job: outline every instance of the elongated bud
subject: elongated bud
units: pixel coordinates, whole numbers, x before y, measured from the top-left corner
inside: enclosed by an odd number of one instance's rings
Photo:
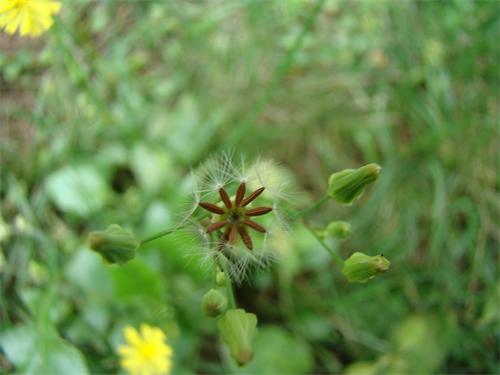
[[[95,231],[90,233],[88,239],[90,248],[102,255],[104,259],[110,263],[115,264],[113,263],[123,264],[133,259],[140,242],[133,234],[131,231],[127,230],[116,224],[112,224],[105,231]]]
[[[376,276],[377,274],[385,272],[389,269],[390,261],[382,255],[370,256],[360,252],[356,252],[344,262],[342,272],[347,278],[349,282],[354,283],[354,282],[363,283]]]
[[[374,163],[372,163],[357,169],[348,169],[332,174],[329,179],[328,190],[327,192],[330,197],[334,198],[337,202],[348,205],[351,205],[355,199],[361,195],[368,184],[374,181],[378,178],[381,168],[380,166]]]
[[[215,279],[216,285],[220,287],[222,287],[226,286],[227,280],[226,274],[224,272],[220,271],[219,270],[216,274]]]
[[[224,342],[228,347],[232,358],[241,366],[249,362],[253,356],[253,340],[256,332],[257,318],[254,314],[245,312],[243,309],[230,309],[218,320],[218,327]]]
[[[219,291],[215,289],[211,289],[203,296],[202,307],[203,311],[205,315],[211,317],[215,317],[221,314],[226,310],[227,306],[227,298]]]
[[[342,239],[346,238],[350,235],[351,231],[351,227],[350,223],[343,221],[334,221],[330,223],[329,223],[325,229],[326,234],[334,238]]]

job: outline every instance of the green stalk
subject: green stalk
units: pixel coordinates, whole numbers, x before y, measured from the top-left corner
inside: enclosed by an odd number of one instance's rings
[[[309,227],[305,222],[304,225],[313,235],[321,245],[332,257],[341,267],[344,263],[344,260],[338,255],[336,251],[330,248],[321,237],[317,235],[313,229]]]
[[[327,201],[331,198],[326,194],[322,197],[316,202],[311,206],[304,210],[299,212],[295,215],[294,214],[294,218],[305,218],[318,209]]]
[[[145,244],[146,243],[157,239],[170,234],[181,228],[173,228],[175,229],[170,229],[162,231],[144,239],[140,241],[139,247]]]
[[[170,234],[178,230],[183,228],[187,225],[185,221],[181,221],[178,226],[172,229],[170,229],[164,230],[144,239],[140,241],[139,247],[145,244],[146,243],[157,239]],[[202,215],[199,220],[201,220],[210,215]]]
[[[226,276],[226,290],[229,308],[233,309],[236,308],[236,304],[234,294],[232,283],[230,278],[229,275],[226,263],[222,261],[222,262],[219,261],[218,263],[225,274]]]

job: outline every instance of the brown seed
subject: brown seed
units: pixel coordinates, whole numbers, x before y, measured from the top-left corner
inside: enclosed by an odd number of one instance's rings
[[[221,237],[221,242],[224,242],[228,240],[230,231],[231,230],[231,226],[227,226],[222,236]]]
[[[246,228],[247,227],[239,227],[238,229],[241,237],[246,247],[250,250],[252,250],[253,249],[253,245],[252,240]]]
[[[210,224],[206,229],[206,233],[210,233],[221,228],[227,224],[228,222],[227,220],[223,220],[218,222]]]
[[[258,216],[263,215],[273,210],[269,207],[258,207],[248,210],[247,210],[245,214],[248,216]]]
[[[222,188],[220,190],[219,188],[219,193],[222,200],[227,208],[229,209],[233,206],[232,205],[231,201],[226,191]]]
[[[241,202],[243,199],[246,191],[246,187],[245,183],[241,183],[238,188],[236,193],[235,204],[236,207],[239,207]]]
[[[266,188],[262,187],[256,190],[247,197],[241,201],[240,206],[241,207],[243,207],[247,205],[257,198],[265,189]]]
[[[199,205],[200,206],[205,209],[209,211],[217,214],[221,214],[221,215],[225,213],[223,209],[211,203],[205,202],[200,202]]]
[[[235,225],[233,225],[229,233],[229,242],[230,244],[234,244],[236,242],[237,232],[237,226]]]
[[[229,225],[225,230],[219,241],[217,246],[217,250],[221,251],[224,249],[224,245],[228,238],[231,228]]]
[[[244,223],[253,229],[259,232],[264,233],[266,232],[266,229],[257,223],[251,220],[245,220]]]

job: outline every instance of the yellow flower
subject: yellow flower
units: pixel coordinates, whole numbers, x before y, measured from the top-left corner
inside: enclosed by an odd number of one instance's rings
[[[145,324],[141,324],[140,333],[134,328],[130,326],[125,327],[123,331],[127,344],[119,347],[118,351],[121,357],[121,366],[133,375],[152,375],[169,374],[172,364],[171,360],[172,350],[165,342],[166,337],[162,330]]]
[[[60,11],[61,5],[59,2],[50,0],[0,0],[0,28],[4,28],[9,34],[14,34],[18,28],[21,36],[29,35],[32,36],[37,36],[50,28],[53,23],[53,15]]]

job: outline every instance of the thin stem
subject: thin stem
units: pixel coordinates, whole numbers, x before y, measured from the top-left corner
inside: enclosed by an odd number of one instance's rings
[[[140,241],[139,247],[145,244],[146,243],[157,239],[170,234],[178,230],[183,228],[187,225],[185,220],[179,223],[177,227],[175,227],[172,229],[168,229],[155,234]],[[204,214],[206,215],[201,216],[199,220],[202,220],[207,217],[211,215],[208,214]]]
[[[321,237],[317,235],[317,233],[305,223],[304,224],[304,225],[313,235],[322,246],[332,257],[341,267],[344,263],[344,260],[338,255],[336,251],[330,248]]]
[[[316,202],[311,206],[297,213],[294,217],[295,218],[305,218],[318,209],[327,201],[331,198],[326,194],[322,197]]]
[[[227,286],[226,284],[226,289],[229,305],[230,308],[236,308],[236,304],[234,294],[233,287],[231,282],[229,279]]]
[[[139,246],[141,246],[148,242],[155,240],[162,237],[170,234],[181,228],[173,228],[175,229],[170,229],[162,231],[151,236],[146,238],[146,239],[141,240]]]
[[[193,215],[194,211],[195,210],[192,211],[190,215],[179,223],[175,228],[171,229],[166,229],[162,231],[144,239],[139,243],[139,247],[143,245],[148,242],[153,241],[159,238],[166,236],[187,226],[187,219]],[[207,212],[202,215],[199,219],[199,220],[203,220],[211,215]]]
[[[230,278],[229,275],[226,263],[223,261],[219,261],[218,263],[225,274],[226,276],[226,290],[229,308],[233,309],[236,308],[236,304],[234,294],[232,283]]]

